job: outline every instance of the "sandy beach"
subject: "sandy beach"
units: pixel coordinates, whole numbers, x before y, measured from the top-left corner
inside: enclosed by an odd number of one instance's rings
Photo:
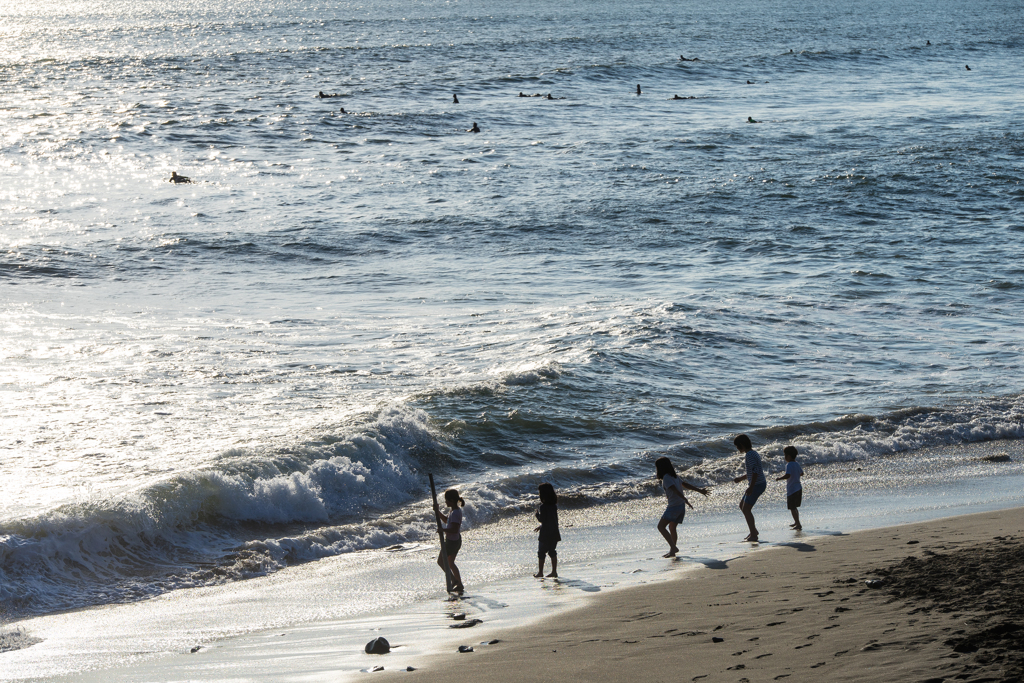
[[[520,681],[622,681],[642,676],[647,681],[931,681],[1020,681],[1024,675],[1024,622],[1019,613],[1022,602],[1024,507],[785,543],[682,575],[675,580],[619,590],[597,597],[580,607],[528,626],[503,630],[477,627],[461,641],[476,648],[473,653],[457,653],[454,640],[451,653],[430,658],[408,678],[423,681],[459,680]]]

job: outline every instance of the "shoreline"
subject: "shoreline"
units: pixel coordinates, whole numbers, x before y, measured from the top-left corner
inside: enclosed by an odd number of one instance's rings
[[[540,679],[606,681],[625,680],[642,668],[646,680],[757,681],[824,679],[838,681],[893,680],[1019,680],[1024,654],[1020,646],[1024,620],[1006,604],[1019,606],[1019,594],[996,606],[1000,590],[1010,590],[999,582],[978,577],[994,567],[969,559],[994,549],[1024,559],[1024,506],[787,543],[750,553],[667,582],[624,588],[526,627],[480,630],[472,640],[499,640],[465,654],[450,652],[428,657],[413,678],[422,681],[446,680],[454,673],[469,680],[484,676],[498,682],[536,681]],[[913,592],[937,580],[935,562],[944,562],[943,572],[968,571],[967,585],[922,598]],[[1018,580],[1024,569],[1019,561],[1008,568]],[[999,639],[1008,631],[1016,641],[1016,648]],[[881,587],[871,588],[867,580],[880,580]],[[980,586],[972,600],[971,585]]]
[[[1000,441],[924,450],[914,464],[903,458],[808,467],[804,482],[812,493],[802,509],[803,533],[784,529],[791,520],[782,498],[764,498],[755,510],[762,536],[755,552],[739,541],[746,528],[735,504],[743,485],[721,486],[711,499],[700,499],[681,529],[680,557],[663,560],[664,544],[654,527],[664,505],[659,496],[564,512],[559,581],[534,579],[536,544],[531,515],[471,530],[471,542],[460,562],[471,593],[459,601],[445,601],[435,560],[436,546],[422,545],[348,554],[300,565],[248,581],[177,591],[150,600],[51,615],[17,622],[37,644],[2,654],[5,669],[0,680],[91,681],[226,680],[235,681],[333,681],[358,677],[378,665],[388,670],[430,667],[429,661],[461,644],[480,644],[511,628],[529,628],[640,584],[655,586],[722,567],[775,545],[816,544],[818,539],[897,524],[908,525],[959,515],[1021,506],[1023,441]],[[385,636],[395,646],[387,658],[364,655],[363,646],[375,636]],[[449,630],[453,612],[484,621],[469,630]],[[883,472],[899,466],[899,476],[883,488],[876,485]]]

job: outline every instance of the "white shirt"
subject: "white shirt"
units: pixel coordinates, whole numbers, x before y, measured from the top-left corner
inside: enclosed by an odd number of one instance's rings
[[[444,525],[446,540],[450,541],[461,540],[461,527],[463,520],[463,513],[461,508],[455,507],[449,512],[447,523]],[[448,531],[452,529],[458,529],[454,531]]]
[[[665,474],[662,480],[663,487],[666,493],[668,506],[672,507],[685,504],[685,497],[679,494],[683,487],[680,479],[669,474]]]
[[[804,471],[796,461],[786,462],[785,474],[790,476],[787,480],[787,495],[790,495],[802,489],[800,478]]]

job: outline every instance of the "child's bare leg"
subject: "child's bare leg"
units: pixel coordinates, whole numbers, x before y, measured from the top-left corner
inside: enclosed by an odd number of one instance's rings
[[[437,560],[437,565],[443,570],[445,570],[445,562],[443,554],[439,553]],[[446,580],[450,580],[448,571],[446,573]],[[454,585],[449,585],[448,588],[449,591],[453,589]],[[450,562],[449,565],[450,568]]]
[[[453,589],[459,591],[463,590],[463,586],[459,569],[454,562],[454,558],[449,558],[449,567],[450,567],[454,583]]]
[[[741,511],[742,511],[749,528],[750,534],[745,540],[756,541],[759,535],[752,512],[752,506],[744,502],[741,506]]]
[[[671,523],[665,520],[661,520],[658,525],[658,529],[669,545],[669,552],[662,557],[672,557],[676,555],[678,551],[676,543],[678,538],[676,523]]]
[[[552,571],[546,576],[553,578],[558,578],[557,569],[557,553],[553,551],[550,553],[551,559]]]

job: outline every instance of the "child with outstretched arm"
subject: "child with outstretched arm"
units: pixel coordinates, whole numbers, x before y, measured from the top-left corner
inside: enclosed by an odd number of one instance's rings
[[[709,495],[708,489],[697,487],[679,478],[676,473],[668,457],[662,457],[655,460],[656,476],[661,482],[667,497],[667,507],[658,524],[658,529],[669,545],[669,552],[662,556],[666,558],[674,557],[678,552],[677,542],[678,538],[677,526],[682,522],[685,516],[686,507],[690,505],[683,492],[683,488],[700,493],[705,496]]]

